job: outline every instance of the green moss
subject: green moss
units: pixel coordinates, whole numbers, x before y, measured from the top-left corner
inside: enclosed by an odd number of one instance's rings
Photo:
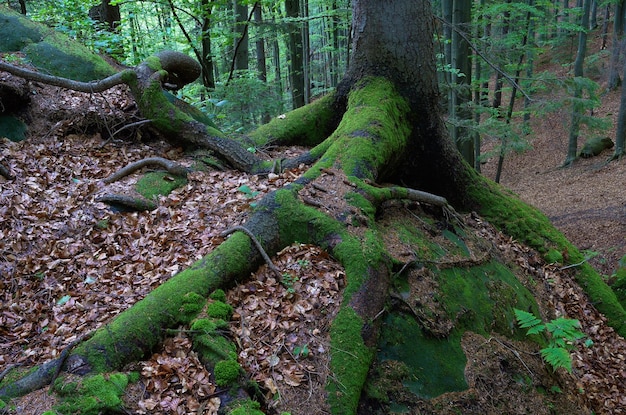
[[[158,171],[156,172],[150,172],[143,175],[136,183],[135,188],[138,193],[147,199],[151,200],[160,195],[168,195],[173,190],[186,184],[188,179],[182,177],[171,175],[170,173],[162,171]]]
[[[0,52],[15,52],[19,51],[25,46],[32,43],[36,43],[42,40],[42,34],[36,24],[2,5],[0,8]]]
[[[219,301],[226,302],[226,295],[223,289],[217,289],[210,294],[209,298],[215,300]]]
[[[562,253],[564,265],[583,262],[584,257],[550,222],[548,218],[536,209],[524,203],[514,195],[484,178],[470,171],[468,174],[474,175],[471,186],[469,186],[468,193],[480,206],[479,213],[500,230],[545,255],[552,249]],[[626,312],[617,299],[615,294],[596,271],[585,262],[577,268],[575,278],[577,283],[583,288],[594,304],[607,318],[610,325],[622,336],[626,336]]]
[[[248,399],[243,401],[238,401],[228,413],[228,415],[265,415],[260,409],[260,403]]]
[[[193,322],[190,329],[193,331],[199,332],[203,334],[212,334],[216,331],[218,326],[214,319],[209,319],[203,318],[205,319],[198,319]]]
[[[551,249],[545,254],[545,258],[546,262],[551,263],[563,263],[563,256],[561,252],[555,249]]]
[[[181,319],[182,322],[189,322],[194,319],[197,315],[203,308],[205,304],[206,300],[204,297],[194,292],[190,292],[184,296],[182,305],[180,310],[182,314]]]
[[[186,114],[190,116],[195,120],[203,124],[211,127],[215,129],[218,128],[212,120],[204,113],[199,109],[191,105],[185,101],[178,98],[175,95],[168,91],[163,91],[163,93],[169,102],[181,111]]]
[[[82,379],[78,384],[73,387],[57,387],[56,391],[62,398],[62,402],[55,408],[60,412],[64,414],[79,414],[83,415],[98,414],[109,411],[121,411],[123,403],[121,398],[129,382],[129,376],[120,372],[107,375],[100,374]]]
[[[230,320],[231,316],[233,312],[233,308],[228,304],[221,301],[214,301],[209,304],[206,311],[208,316],[217,319],[221,319],[226,321]]]
[[[372,179],[384,173],[380,170],[386,167],[390,159],[394,159],[394,154],[399,154],[405,147],[411,131],[408,114],[409,106],[406,101],[396,90],[392,83],[383,78],[367,78],[362,81],[360,87],[353,89],[349,96],[348,108],[341,122],[329,139],[333,143],[327,150],[324,158],[339,162],[348,176]]]
[[[460,344],[463,332],[470,331],[488,336],[493,331],[510,337],[524,339],[526,334],[516,326],[513,308],[522,308],[536,311],[538,307],[532,294],[518,280],[508,267],[495,261],[469,268],[451,268],[440,270],[433,267],[430,273],[436,277],[437,291],[432,293],[435,303],[443,312],[430,309],[418,299],[408,299],[416,302],[423,319],[433,316],[430,324],[420,324],[414,316],[399,312],[392,312],[384,320],[378,354],[379,362],[402,362],[408,367],[412,377],[402,383],[416,396],[427,399],[449,392],[467,390],[464,374],[466,358]]]
[[[260,127],[249,135],[257,147],[263,146],[277,142],[283,145],[295,144],[309,146],[316,145],[325,140],[332,132],[334,128],[332,121],[336,116],[335,110],[332,105],[334,101],[334,94],[330,94],[305,106],[285,114]]]
[[[222,387],[230,386],[236,383],[238,379],[239,375],[241,371],[241,367],[236,360],[228,359],[218,362],[215,366],[214,371],[215,379],[217,386]]]
[[[440,395],[445,392],[462,391],[467,389],[464,373],[466,358],[460,345],[460,335],[456,334],[445,339],[437,338],[425,334],[417,321],[410,316],[392,313],[386,316],[384,322],[381,335],[383,342],[379,345],[378,360],[382,362],[394,361],[401,362],[408,367],[411,373],[411,377],[403,382],[410,392],[419,397],[427,399]]]
[[[236,348],[234,343],[214,332],[214,333],[193,336],[194,349],[200,356],[203,362],[212,366],[221,360],[228,359],[231,353],[236,352]]]
[[[364,322],[350,307],[342,307],[333,322],[331,328],[331,370],[334,375],[327,385],[328,399],[333,414],[346,414],[355,413],[358,405],[361,390],[366,378],[373,355],[373,351],[364,344],[361,336],[361,332]]]
[[[155,289],[147,296],[132,307],[120,314],[111,322],[97,331],[90,339],[76,346],[72,353],[83,356],[93,365],[92,370],[96,373],[119,369],[127,363],[138,359],[158,344],[164,329],[176,327],[182,323],[180,310],[183,298],[187,293],[193,292],[207,296],[211,292],[236,276],[249,275],[253,266],[248,261],[252,248],[249,238],[245,234],[235,233],[208,255]]]

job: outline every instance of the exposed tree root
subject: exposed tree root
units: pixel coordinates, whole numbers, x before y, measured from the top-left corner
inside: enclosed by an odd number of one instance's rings
[[[15,177],[11,174],[10,170],[1,163],[0,164],[0,175],[1,175],[7,179],[9,180],[13,180]]]
[[[107,194],[97,198],[96,201],[103,202],[116,207],[131,211],[149,211],[157,208],[157,204],[154,202],[140,196],[133,196],[118,194]]]
[[[165,169],[168,173],[179,176],[186,177],[189,171],[188,169],[173,161],[158,157],[153,157],[140,160],[132,163],[121,169],[103,180],[106,183],[112,183],[146,166],[157,165]]]

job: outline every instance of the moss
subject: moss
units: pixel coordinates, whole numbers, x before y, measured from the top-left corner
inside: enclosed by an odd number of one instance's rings
[[[121,411],[123,403],[121,398],[129,382],[129,375],[121,373],[114,373],[107,375],[100,374],[82,379],[73,387],[57,387],[56,391],[62,398],[62,402],[55,408],[60,412],[64,414],[79,414],[83,415],[98,414],[109,411]]]
[[[297,145],[311,146],[316,145],[325,140],[335,127],[332,122],[336,115],[335,110],[332,105],[335,99],[334,94],[329,94],[324,97],[296,110],[291,111],[283,116],[274,119],[270,122],[260,127],[250,134],[249,138],[251,138],[257,147],[263,146],[277,142],[282,145],[299,144]]]
[[[210,333],[201,334],[194,334],[193,339],[194,349],[200,356],[203,362],[211,366],[224,359],[228,359],[231,354],[237,351],[234,343],[215,332]]]
[[[175,189],[184,185],[187,183],[187,179],[179,176],[174,176],[167,172],[161,171],[150,172],[143,175],[136,183],[135,188],[138,193],[147,199],[151,200],[160,195],[167,195]]]
[[[230,319],[233,312],[233,308],[228,304],[221,301],[214,301],[209,304],[206,311],[208,316],[217,319],[221,319],[226,321]]]
[[[563,256],[561,252],[555,249],[550,249],[545,255],[544,259],[549,263],[563,263]]]
[[[584,257],[550,222],[548,218],[536,209],[524,203],[514,195],[503,188],[470,171],[468,174],[473,174],[473,184],[469,186],[469,194],[479,205],[479,213],[500,230],[545,255],[553,249],[563,254],[563,265],[583,262]],[[575,276],[576,282],[583,288],[594,304],[607,318],[610,325],[622,336],[626,336],[626,312],[617,299],[615,294],[596,271],[585,262],[577,268]]]
[[[218,326],[214,319],[209,319],[203,318],[205,319],[198,319],[194,321],[190,327],[191,331],[195,331],[199,332],[203,334],[212,334],[216,331]]]
[[[406,146],[411,130],[409,119],[409,106],[406,101],[397,91],[391,82],[383,78],[367,78],[362,81],[360,88],[356,88],[349,94],[348,108],[340,124],[329,139],[333,142],[326,152],[324,157],[340,163],[346,174],[371,179],[384,174],[380,170],[387,166],[389,161],[394,159],[394,154],[400,154]]]
[[[236,383],[241,372],[241,368],[237,361],[230,359],[220,361],[215,365],[214,372],[216,384],[220,387],[224,387],[232,385]]]
[[[192,321],[203,308],[206,301],[204,297],[194,292],[190,292],[185,295],[183,299],[182,305],[180,310],[182,314],[181,319],[183,323]]]
[[[358,405],[361,390],[366,378],[373,355],[373,351],[364,344],[361,336],[361,332],[364,322],[350,307],[343,307],[338,313],[331,326],[331,369],[334,376],[327,385],[328,399],[333,414],[344,414],[355,413]]]
[[[3,6],[0,6],[0,52],[17,52],[27,45],[32,43],[36,43],[42,40],[42,34],[37,25],[33,22],[25,18]]]
[[[226,302],[226,295],[223,289],[217,289],[210,294],[209,298],[215,300],[219,301]]]
[[[240,401],[233,405],[233,409],[229,410],[227,415],[265,415],[260,409],[260,405],[258,402],[247,399],[246,400]]]

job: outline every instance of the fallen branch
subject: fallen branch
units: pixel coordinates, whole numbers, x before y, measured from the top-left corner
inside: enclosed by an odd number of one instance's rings
[[[144,167],[152,165],[157,165],[165,169],[170,174],[178,176],[187,177],[189,170],[176,162],[159,157],[153,157],[151,158],[146,158],[130,164],[113,174],[103,180],[106,183],[112,183]]]

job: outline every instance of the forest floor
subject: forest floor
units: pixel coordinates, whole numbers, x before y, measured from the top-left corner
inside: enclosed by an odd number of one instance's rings
[[[164,156],[189,166],[194,160],[178,149],[150,138],[145,129],[128,130],[111,140],[102,137],[116,126],[102,124],[102,113],[109,120],[132,119],[133,104],[121,88],[91,96],[34,84],[34,119],[30,139],[20,143],[0,142],[0,161],[10,168],[16,180],[0,180],[0,371],[13,364],[32,366],[58,356],[67,345],[110,320],[169,277],[205,255],[223,240],[221,232],[245,220],[250,204],[268,192],[297,178],[301,171],[290,171],[268,179],[229,171],[193,172],[187,185],[160,199],[156,212],[113,214],[97,197],[111,190],[100,181],[129,163],[145,157]],[[328,328],[343,285],[343,271],[327,254],[311,246],[289,246],[273,259],[278,266],[296,276],[290,285],[278,282],[266,267],[227,294],[235,308],[231,331],[239,341],[239,358],[249,375],[262,385],[274,410],[296,414],[326,414],[322,405],[329,347]],[[567,116],[562,114],[534,120],[535,128],[529,139],[533,149],[506,159],[501,183],[547,214],[572,242],[589,253],[591,264],[609,277],[626,251],[626,193],[620,180],[626,172],[626,160],[605,163],[610,151],[562,170],[567,140]],[[549,299],[557,309],[570,311],[597,346],[573,353],[575,371],[571,380],[595,414],[626,414],[626,342],[609,328],[566,273],[552,267],[548,273],[556,289]],[[132,366],[143,375],[135,390],[124,397],[128,413],[213,414],[220,401],[207,373],[191,349],[190,342],[183,329],[146,360]],[[51,407],[55,398],[44,390],[16,402],[12,413],[37,414]],[[503,383],[484,390],[483,401],[497,399],[514,401]],[[597,113],[617,117],[619,93],[609,93]],[[493,244],[506,245],[524,262],[530,254],[502,236],[493,233]],[[487,353],[482,337],[464,345],[477,363]],[[484,174],[493,178],[495,159],[483,165]],[[128,190],[135,179],[128,177],[123,184]],[[507,345],[499,345],[501,354],[510,352]],[[294,154],[299,149],[282,149],[283,154]],[[483,408],[476,413],[494,413]],[[529,413],[550,413],[536,409]]]

